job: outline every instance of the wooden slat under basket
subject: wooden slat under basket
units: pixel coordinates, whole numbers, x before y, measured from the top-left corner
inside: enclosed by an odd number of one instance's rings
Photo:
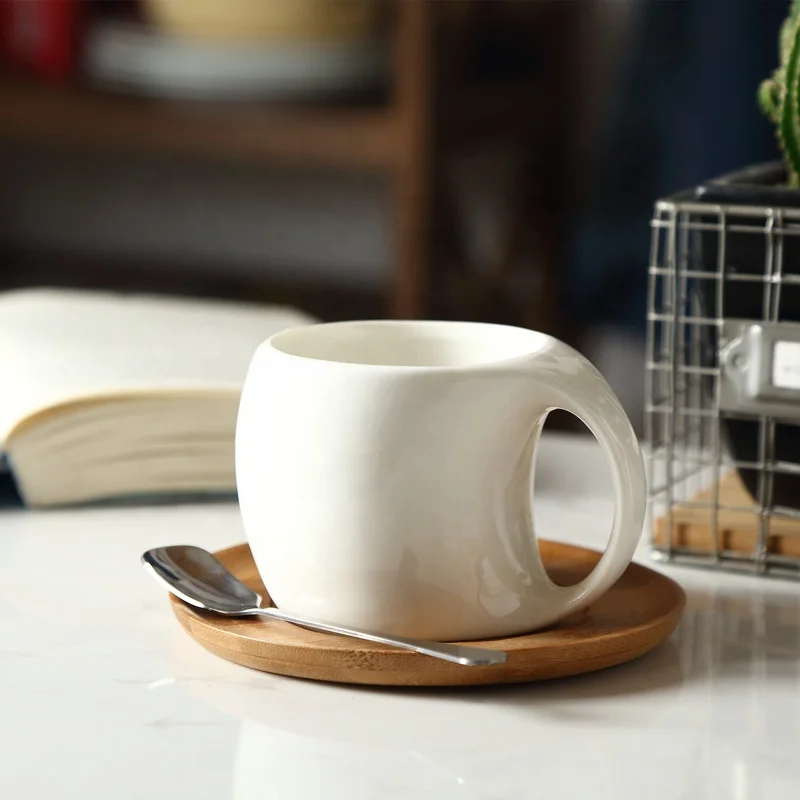
[[[751,498],[735,472],[730,472],[720,480],[718,504],[726,508],[718,508],[716,537],[719,550],[752,555],[757,545],[759,534],[759,515]],[[678,504],[673,507],[672,521],[673,527],[672,546],[702,552],[711,552],[714,548],[714,523],[712,507],[714,502],[714,487],[710,486],[693,496],[692,503],[709,505],[705,507]],[[800,558],[800,520],[774,514],[768,519],[767,553],[795,558]],[[656,547],[664,548],[668,546],[668,534],[669,518],[665,515],[655,519],[652,543]]]

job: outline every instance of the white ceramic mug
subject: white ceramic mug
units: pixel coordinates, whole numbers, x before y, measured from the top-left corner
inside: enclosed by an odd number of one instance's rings
[[[620,577],[633,555],[642,531],[645,511],[645,477],[640,448],[628,418],[607,382],[583,356],[562,342],[535,331],[499,325],[454,322],[370,321],[318,324],[281,331],[262,344],[253,356],[241,397],[236,436],[236,474],[243,525],[255,562],[275,604],[289,611],[386,633],[442,640],[470,640],[515,635],[546,626],[591,604]],[[594,571],[576,586],[563,587],[551,582],[541,561],[531,520],[534,450],[548,410],[562,408],[578,416],[597,438],[609,462],[617,507],[608,547]]]

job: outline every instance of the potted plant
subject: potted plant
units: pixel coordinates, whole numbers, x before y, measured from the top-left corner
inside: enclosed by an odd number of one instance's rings
[[[700,185],[694,191],[695,200],[713,207],[740,207],[724,232],[724,276],[693,281],[695,293],[705,316],[758,321],[770,316],[780,322],[800,323],[800,284],[782,283],[779,306],[771,309],[768,302],[769,281],[764,278],[768,263],[767,237],[756,232],[766,226],[768,209],[800,209],[800,0],[792,0],[779,37],[779,66],[759,87],[758,100],[763,113],[774,123],[784,159],[747,168]],[[738,418],[725,417],[723,422],[732,456],[738,461],[759,462],[759,424],[754,416]],[[795,423],[788,419],[776,422],[773,456],[777,461],[800,463],[800,403]],[[720,233],[712,228],[697,234],[692,242],[691,255],[700,271],[719,274]],[[775,473],[770,505],[800,508],[800,476]],[[800,236],[777,233],[781,239],[782,269],[784,275],[800,275]],[[751,495],[758,499],[758,469],[739,468],[738,472]],[[708,328],[707,358],[717,364],[717,328]],[[710,207],[708,217],[701,215],[703,222],[716,222],[720,219]],[[717,283],[723,281],[721,296],[717,294]],[[741,226],[752,226],[750,231],[741,230]]]

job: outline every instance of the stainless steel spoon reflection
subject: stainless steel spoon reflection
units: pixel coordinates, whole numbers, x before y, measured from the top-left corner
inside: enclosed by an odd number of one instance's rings
[[[195,546],[176,545],[149,550],[143,554],[142,561],[146,569],[173,594],[192,606],[227,616],[249,616],[258,615],[277,619],[311,629],[388,645],[466,666],[484,666],[502,663],[506,660],[506,652],[482,648],[384,635],[376,632],[360,630],[284,612],[276,607],[261,607],[262,598],[227,570],[210,552]]]

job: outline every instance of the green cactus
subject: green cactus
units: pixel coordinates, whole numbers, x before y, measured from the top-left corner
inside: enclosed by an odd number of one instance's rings
[[[758,98],[762,111],[777,127],[777,136],[783,151],[789,175],[789,184],[794,187],[800,187],[800,0],[792,0],[788,14],[781,28],[779,40],[779,65],[770,78],[762,82],[759,88]]]

